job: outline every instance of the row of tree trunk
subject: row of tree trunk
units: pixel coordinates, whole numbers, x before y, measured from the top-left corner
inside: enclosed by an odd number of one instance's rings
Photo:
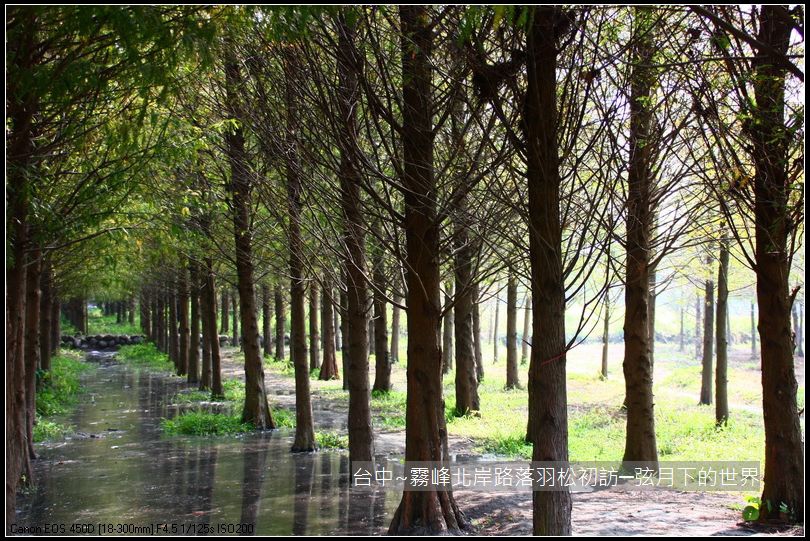
[[[106,301],[101,303],[100,307],[104,316],[116,316],[116,323],[121,324],[127,322],[134,325],[135,319],[135,312],[136,304],[134,295],[125,300],[112,301],[110,302]]]
[[[51,359],[61,344],[61,315],[57,281],[51,263],[45,253],[35,245],[29,250],[15,250],[15,243],[22,241],[20,230],[15,229],[10,245],[14,265],[7,271],[6,338],[6,515],[13,518],[15,512],[16,492],[22,479],[28,486],[34,483],[32,460],[36,458],[33,442],[33,431],[36,420],[36,403],[38,380],[38,372],[51,370]],[[87,329],[86,304],[81,299],[72,299],[66,314],[77,329]],[[22,235],[31,235],[26,231]]]

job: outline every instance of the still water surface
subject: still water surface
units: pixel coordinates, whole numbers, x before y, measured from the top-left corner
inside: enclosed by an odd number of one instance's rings
[[[18,525],[66,524],[68,531],[73,524],[93,524],[99,534],[98,524],[124,525],[124,533],[138,533],[137,528],[161,523],[180,530],[176,533],[207,531],[235,532],[234,525],[242,524],[242,533],[311,535],[348,534],[363,535],[384,533],[401,495],[395,491],[375,492],[368,489],[351,489],[348,482],[349,468],[348,454],[331,451],[303,454],[290,454],[293,434],[289,429],[231,437],[170,437],[160,434],[160,419],[177,414],[178,406],[172,404],[173,397],[187,385],[181,379],[115,364],[106,355],[91,352],[87,358],[100,366],[83,377],[85,391],[76,410],[59,421],[71,424],[79,434],[67,441],[38,445],[39,459],[35,461],[36,486],[18,500]]]

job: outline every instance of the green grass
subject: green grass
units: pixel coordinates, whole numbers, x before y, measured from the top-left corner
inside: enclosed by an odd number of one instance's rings
[[[672,461],[705,460],[762,460],[764,451],[761,442],[764,437],[760,422],[755,415],[737,411],[726,427],[716,427],[713,407],[700,407],[683,404],[663,405],[656,408],[656,435],[660,460]],[[569,453],[571,461],[620,461],[623,455],[626,420],[618,411],[604,408],[594,408],[575,412],[569,416]],[[476,437],[479,451],[517,458],[531,458],[532,447],[524,442],[525,424],[521,425],[516,431]]]
[[[318,447],[322,449],[348,449],[348,437],[339,435],[339,434],[331,432],[317,432],[315,436]]]
[[[701,383],[701,368],[698,364],[693,366],[685,366],[676,368],[671,371],[669,375],[665,377],[661,384],[666,387],[675,387],[685,389],[700,389]]]
[[[71,426],[53,421],[50,416],[66,413],[75,404],[83,391],[80,382],[81,374],[93,369],[93,365],[83,362],[80,353],[67,350],[60,350],[51,360],[51,370],[45,372],[41,371],[37,374],[39,385],[36,398],[36,421],[33,432],[34,442],[40,442],[60,439],[74,430]]]
[[[272,415],[277,428],[295,428],[295,414],[291,411],[283,408],[279,408],[272,411]]]
[[[507,436],[499,436],[483,439],[478,447],[478,450],[487,453],[516,458],[531,458],[532,453],[532,449],[531,445],[526,443],[523,435],[509,435]]]
[[[220,401],[227,402],[231,414],[196,411],[185,412],[172,419],[164,419],[161,426],[164,432],[169,435],[220,435],[235,434],[252,431],[253,427],[249,423],[237,428],[231,419],[235,418],[238,422],[241,415],[242,406],[245,399],[245,385],[240,379],[228,379],[223,382],[224,397]],[[208,391],[193,390],[178,393],[172,400],[176,403],[185,403],[206,402],[212,400],[212,394]],[[277,428],[295,428],[295,416],[291,411],[280,408],[271,412]]]
[[[379,423],[383,428],[390,429],[395,429],[404,428],[406,423],[406,392],[393,390],[386,393],[382,393],[376,392],[372,393],[371,404],[372,409],[378,412]]]
[[[70,406],[74,405],[82,391],[80,384],[80,375],[85,372],[91,370],[92,366],[82,361],[79,353],[65,350],[61,350],[51,359],[51,370],[38,373],[39,381],[39,387],[36,398],[36,411],[39,416],[46,417],[66,412]]]
[[[266,358],[264,359],[271,361],[267,363],[267,367],[272,370],[282,375],[289,377],[295,377],[295,370],[294,365],[290,362],[289,358],[283,359],[278,359],[273,357],[271,358]]]
[[[175,368],[173,363],[169,359],[167,354],[160,352],[153,343],[144,343],[140,344],[121,346],[118,351],[117,355],[117,359],[123,363],[132,366],[145,368],[162,371],[173,372]]]
[[[99,307],[88,310],[88,318],[87,322],[88,330],[88,335],[108,334],[115,335],[137,335],[142,333],[138,323],[138,317],[136,313],[136,322],[132,324],[127,321],[123,323],[116,323],[116,315],[106,316],[102,315],[102,311]]]
[[[249,423],[242,423],[241,418],[241,413],[215,413],[203,411],[190,411],[181,413],[172,419],[163,419],[160,424],[164,433],[169,436],[180,435],[207,436],[234,435],[254,431],[255,427]],[[272,412],[277,428],[293,428],[295,424],[294,414],[288,410],[278,409]]]
[[[207,436],[230,435],[249,432],[255,428],[248,423],[242,423],[239,415],[198,411],[188,411],[181,414],[172,419],[165,419],[161,421],[161,427],[166,435],[184,435]]]
[[[62,439],[66,435],[73,432],[73,427],[69,425],[58,423],[42,417],[38,417],[33,430],[33,437],[35,443]]]

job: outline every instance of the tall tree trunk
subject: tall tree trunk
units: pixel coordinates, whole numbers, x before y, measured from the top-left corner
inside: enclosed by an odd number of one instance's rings
[[[370,461],[375,453],[370,408],[370,394],[366,300],[368,296],[365,278],[366,263],[364,225],[362,217],[360,187],[359,150],[357,140],[356,112],[359,101],[359,85],[355,69],[359,62],[355,55],[356,23],[347,21],[345,14],[341,12],[338,23],[338,35],[337,67],[339,82],[338,89],[339,131],[341,204],[345,229],[344,234],[346,250],[344,265],[346,291],[341,293],[342,318],[344,322],[342,348],[344,376],[344,386],[349,392],[348,432],[350,461]]]
[[[189,290],[190,300],[190,320],[189,357],[187,375],[187,380],[189,384],[195,384],[199,383],[200,361],[200,295],[199,272],[198,263],[193,259],[189,261],[189,268],[190,286]]]
[[[392,314],[390,352],[391,364],[399,363],[400,333],[400,328],[401,310],[398,306],[404,301],[402,296],[397,289],[394,293],[394,304],[392,308]]]
[[[656,313],[657,295],[656,291],[657,281],[657,274],[655,268],[650,268],[649,278],[650,282],[649,307],[649,333],[650,355],[650,363],[654,375],[655,348],[656,336]]]
[[[789,292],[790,248],[789,238],[795,227],[790,198],[795,187],[788,180],[788,130],[785,125],[785,68],[777,61],[787,54],[794,22],[782,6],[761,6],[759,13],[758,41],[772,48],[772,53],[763,52],[752,60],[755,71],[752,78],[755,98],[749,127],[755,167],[754,185],[756,234],[755,254],[762,366],[763,408],[766,441],[763,501],[773,504],[760,516],[763,521],[779,515],[779,507],[783,502],[798,524],[804,521],[804,471],[802,431],[800,426],[797,405],[797,385],[793,358],[794,344],[790,326],[790,313],[793,297]]]
[[[175,367],[175,371],[179,373],[180,368],[179,337],[177,305],[176,276],[173,275],[168,296],[169,340],[169,356]]]
[[[24,347],[25,361],[25,388],[26,410],[26,423],[28,450],[31,459],[36,459],[36,454],[33,443],[33,430],[36,419],[36,374],[40,366],[40,309],[41,293],[40,289],[42,258],[42,251],[37,245],[29,252],[29,261],[26,272],[25,333],[25,343]],[[32,239],[36,236],[31,234]]]
[[[141,333],[151,340],[151,322],[150,307],[147,290],[144,288],[139,291],[139,298],[140,324]]]
[[[189,303],[188,276],[186,266],[181,266],[178,270],[178,298],[179,330],[179,356],[177,373],[181,376],[187,375],[189,367],[189,351],[191,334],[189,316]]]
[[[159,329],[158,304],[158,299],[160,292],[154,285],[150,294],[150,301],[149,308],[151,324],[150,339],[159,347],[160,340]]]
[[[79,301],[80,313],[80,328],[82,333],[86,335],[89,333],[88,312],[87,300],[83,297]]]
[[[524,298],[524,316],[522,336],[520,341],[521,345],[521,359],[520,364],[524,365],[528,362],[529,354],[529,346],[531,339],[531,296],[527,293]]]
[[[376,357],[376,353],[375,349],[376,345],[374,338],[374,321],[372,316],[368,321],[367,325],[368,325],[367,333],[369,337],[369,354]],[[371,297],[368,301],[373,310],[374,296],[373,298],[373,291]]]
[[[221,373],[221,359],[219,337],[217,331],[216,291],[215,276],[213,266],[213,262],[211,258],[205,258],[205,265],[206,285],[205,289],[208,295],[207,301],[209,306],[208,316],[210,365],[211,369],[210,385],[213,398],[218,398],[224,395]],[[246,393],[248,387],[246,382]]]
[[[439,340],[441,313],[439,258],[439,225],[436,219],[436,184],[433,171],[432,78],[431,62],[433,31],[426,6],[404,5],[400,6],[403,92],[402,133],[406,247],[407,252],[408,328],[406,435],[405,461],[439,461],[449,458],[442,392],[441,347]],[[413,532],[426,533],[455,532],[469,528],[469,523],[457,506],[450,488],[427,491],[405,491],[388,531],[393,534]]]
[[[239,321],[241,316],[240,313],[240,301],[237,291],[232,291],[230,296],[232,303],[232,320],[231,324],[232,330],[232,336],[231,343],[232,347],[240,347]]]
[[[751,346],[751,359],[753,360],[758,358],[757,341],[757,330],[756,321],[755,306],[755,302],[754,300],[751,301],[750,316],[750,324]]]
[[[342,330],[343,320],[340,315],[341,314],[341,310],[337,304],[334,304],[332,309],[333,317],[333,326],[335,333],[335,347],[336,351],[343,351],[343,334]],[[333,295],[333,301],[339,302],[339,297],[335,300]]]
[[[285,359],[285,339],[286,313],[283,292],[281,286],[277,284],[274,291],[275,314],[276,322],[276,333],[275,356],[276,360],[280,361]]]
[[[500,306],[498,285],[496,282],[495,287],[495,308],[494,321],[492,333],[493,349],[493,364],[497,364],[499,355],[498,351],[499,341],[498,331],[499,327],[499,306]]]
[[[229,318],[230,305],[230,301],[228,293],[228,289],[224,287],[221,293],[221,322],[220,327],[219,334],[226,334],[229,332],[230,316]]]
[[[321,311],[321,316],[323,340],[323,361],[320,367],[319,380],[328,380],[337,379],[339,376],[336,358],[335,335],[335,330],[333,312],[333,305],[332,286],[329,281],[325,281],[322,288]]]
[[[610,298],[606,292],[605,301],[605,311],[603,325],[603,343],[601,365],[601,376],[604,380],[608,378],[608,359],[609,347],[610,331],[609,327],[610,319]]]
[[[53,349],[52,344],[52,322],[53,286],[53,273],[51,263],[43,261],[42,271],[40,275],[40,288],[41,292],[39,309],[40,315],[39,335],[40,337],[40,349],[39,368],[43,371],[49,371],[51,366],[51,357]]]
[[[484,376],[483,356],[481,340],[480,310],[479,295],[479,286],[477,282],[473,285],[473,339],[475,359],[475,364],[476,378],[479,383],[483,380]]]
[[[61,304],[55,282],[52,285],[51,324],[51,354],[54,355],[59,348],[61,343]],[[50,365],[49,363],[48,369],[50,369]],[[50,358],[48,362],[50,363]]]
[[[304,265],[303,258],[304,248],[300,225],[302,188],[301,184],[297,134],[297,80],[299,68],[294,50],[284,59],[285,97],[287,107],[286,128],[286,169],[288,213],[289,260],[291,283],[290,291],[291,333],[292,358],[295,370],[296,426],[292,452],[314,451],[316,447],[312,417],[306,337]]]
[[[386,288],[386,279],[384,271],[384,261],[382,255],[381,248],[377,247],[374,256],[373,278],[375,285],[373,292],[375,360],[375,379],[372,391],[387,392],[391,390],[391,365],[388,347],[388,331],[385,292]]]
[[[259,339],[252,255],[251,204],[251,185],[249,168],[242,128],[238,127],[226,133],[227,151],[230,164],[231,179],[229,186],[233,212],[233,220],[236,254],[239,317],[244,340],[245,400],[241,418],[243,423],[248,423],[259,429],[273,429],[275,425],[268,403],[264,381],[264,374]],[[238,96],[242,83],[238,62],[229,53],[225,65],[227,109],[231,117],[240,121],[244,120]],[[237,306],[237,297],[233,294],[234,319],[233,323],[234,345],[238,345],[239,325],[236,320]]]
[[[476,354],[474,342],[474,323],[473,319],[474,303],[473,264],[474,250],[470,242],[469,224],[470,220],[467,195],[463,194],[458,200],[454,225],[455,248],[454,267],[456,299],[454,310],[455,365],[455,394],[456,400],[455,415],[460,416],[480,410],[480,401],[478,393],[478,380],[476,372]]]
[[[727,386],[728,351],[727,330],[728,304],[728,279],[729,259],[728,238],[723,238],[720,242],[720,247],[717,288],[716,323],[717,328],[716,341],[716,370],[715,377],[716,421],[717,425],[726,424],[729,416]]]
[[[272,357],[271,321],[272,317],[272,306],[270,296],[270,287],[264,282],[261,287],[262,302],[263,342],[263,357]]]
[[[319,312],[319,289],[317,283],[313,281],[310,285],[309,292],[309,329],[310,351],[309,365],[310,371],[319,369],[321,364],[320,353],[320,347]]]
[[[685,352],[685,310],[682,304],[679,308],[680,323],[679,328],[679,347],[678,352]]]
[[[556,76],[558,48],[556,26],[563,16],[561,7],[530,7],[527,35],[527,89],[522,118],[526,138],[529,230],[533,323],[533,337],[544,337],[533,342],[529,372],[529,433],[533,446],[532,461],[568,462],[568,430],[566,376],[565,287],[562,269],[562,233],[560,221],[560,179],[557,134]],[[533,491],[533,531],[535,535],[571,535],[571,494],[566,490],[553,492]]]
[[[452,301],[452,283],[445,283],[444,306],[444,316],[442,319],[442,370],[443,374],[449,373],[453,366],[454,355],[453,346],[454,320],[454,309],[451,305]]]
[[[507,285],[507,347],[506,388],[511,389],[520,388],[518,369],[517,342],[517,281],[513,271],[510,267]]]
[[[136,303],[134,294],[131,294],[128,300],[128,323],[133,326],[135,322],[135,313]]]
[[[165,307],[166,309],[165,296],[165,285],[161,282],[157,296],[156,321],[157,319],[157,347],[161,352],[168,353],[167,338]]]
[[[35,93],[22,80],[8,79],[7,84],[7,162],[6,175],[7,219],[6,314],[6,524],[14,523],[16,495],[22,474],[31,471],[26,425],[25,369],[25,331],[27,218],[29,210],[29,175],[35,150],[34,121],[38,107]],[[18,31],[22,39],[7,41],[7,59],[16,73],[30,73],[34,66],[38,22],[35,8],[15,7],[7,10],[7,23],[13,18],[20,27]]]
[[[219,343],[216,322],[217,324],[217,310],[215,302],[217,297],[215,289],[212,293],[209,289],[208,270],[204,262],[203,267],[198,267],[199,276],[200,314],[202,336],[201,360],[200,358],[201,372],[201,376],[199,386],[199,390],[210,390],[212,379],[212,359],[211,348],[212,340],[216,340],[218,348]],[[214,328],[211,327],[211,313],[213,311]],[[215,300],[212,307],[211,299]]]
[[[341,351],[343,375],[342,386],[343,390],[349,391],[349,374],[350,344],[348,313],[348,295],[345,289],[341,289],[339,294],[340,302],[340,311],[342,315],[340,324],[341,332],[344,338]],[[368,355],[366,349],[366,359]],[[367,377],[369,377],[366,370]]]
[[[702,359],[702,347],[703,343],[702,332],[703,317],[702,312],[702,308],[704,301],[701,297],[700,292],[696,293],[695,302],[696,315],[695,324],[695,357],[698,361]]]
[[[631,53],[633,65],[630,84],[630,117],[628,178],[625,309],[624,331],[625,347],[623,370],[625,378],[627,419],[626,440],[623,462],[650,461],[656,469],[658,458],[654,423],[652,336],[654,330],[650,295],[651,289],[651,240],[653,218],[651,196],[653,181],[651,166],[652,157],[650,140],[654,120],[650,107],[656,75],[650,67],[654,52],[652,21],[656,16],[648,8],[636,8],[634,15],[637,30],[633,38]]]
[[[702,366],[702,379],[700,399],[699,404],[708,405],[712,403],[712,385],[714,346],[714,282],[711,278],[705,281],[704,304],[703,349]],[[711,258],[707,256],[707,264],[711,264]]]

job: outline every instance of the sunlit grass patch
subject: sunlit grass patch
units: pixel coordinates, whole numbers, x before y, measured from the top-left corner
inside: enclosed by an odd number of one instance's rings
[[[89,335],[103,334],[122,335],[136,335],[143,334],[137,322],[131,324],[127,321],[120,323],[116,323],[117,319],[117,315],[104,316],[99,308],[88,310],[87,326]]]
[[[482,439],[480,444],[475,448],[479,451],[505,457],[516,458],[531,459],[532,453],[532,446],[525,441],[525,435],[511,434],[513,435],[499,435]]]
[[[700,389],[701,383],[701,368],[698,364],[691,366],[685,366],[674,368],[663,380],[659,385],[666,388],[675,387],[685,389]]]
[[[349,444],[347,436],[342,436],[333,432],[316,432],[315,436],[318,447],[324,449],[347,449]]]
[[[406,393],[402,391],[391,390],[386,393],[374,392],[371,398],[371,408],[378,418],[381,426],[387,429],[393,429],[404,428],[406,423]]]
[[[116,358],[123,363],[128,365],[162,371],[173,372],[175,368],[173,363],[169,359],[168,355],[159,351],[154,343],[144,343],[140,344],[120,346]]]
[[[229,435],[253,431],[254,427],[247,423],[243,423],[239,415],[198,411],[188,411],[180,414],[172,419],[165,419],[161,421],[161,428],[167,435],[187,435],[206,436]]]

